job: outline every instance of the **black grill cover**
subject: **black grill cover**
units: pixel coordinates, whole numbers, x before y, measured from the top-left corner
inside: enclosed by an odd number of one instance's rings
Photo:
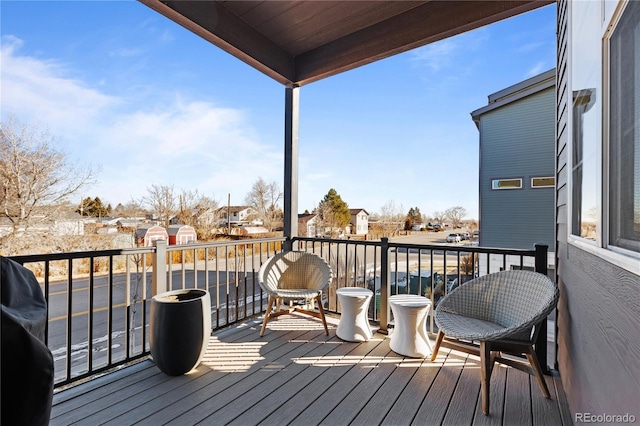
[[[4,257],[0,257],[1,343],[1,367],[0,371],[1,383],[1,425],[48,425],[50,417],[53,390],[54,374],[53,358],[51,352],[44,343],[47,309],[46,302],[39,285],[33,273],[19,264]]]

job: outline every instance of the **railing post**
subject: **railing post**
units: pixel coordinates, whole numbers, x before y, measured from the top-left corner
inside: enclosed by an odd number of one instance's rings
[[[545,318],[539,326],[539,332],[538,332],[535,344],[535,350],[539,363],[545,374],[549,374],[550,372],[547,363],[547,319]],[[548,245],[542,244],[534,244],[535,252],[535,271],[540,273],[546,276],[548,272],[547,264],[548,262]]]
[[[152,273],[152,296],[162,293],[167,291],[167,279],[166,275],[167,267],[167,242],[164,240],[155,240],[154,245],[156,249],[152,257],[153,264]]]
[[[379,332],[386,334],[388,331],[388,323],[390,314],[388,301],[389,293],[389,281],[390,277],[389,258],[389,239],[385,237],[381,239],[381,272],[380,295],[380,308],[379,317],[380,327]]]

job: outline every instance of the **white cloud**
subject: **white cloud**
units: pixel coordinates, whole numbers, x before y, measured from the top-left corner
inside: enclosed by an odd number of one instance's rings
[[[220,199],[230,192],[235,203],[241,203],[254,181],[260,176],[269,181],[282,181],[283,156],[280,146],[271,147],[262,142],[242,110],[219,107],[210,103],[184,98],[178,94],[168,100],[148,106],[141,98],[127,99],[105,93],[83,81],[73,77],[74,71],[59,61],[19,55],[23,42],[13,36],[3,37],[0,66],[1,72],[3,114],[14,113],[22,122],[42,125],[66,143],[70,156],[84,164],[100,165],[102,169],[98,184],[78,196],[98,196],[114,205],[144,195],[151,184],[173,185],[175,189],[191,189]]]
[[[420,47],[411,51],[411,61],[420,66],[425,66],[435,73],[451,66],[459,67],[458,58],[463,55],[468,55],[477,50],[488,38],[489,34],[485,28],[481,28],[470,32],[465,33]]]
[[[526,74],[527,77],[532,77],[537,75],[551,68],[551,67],[546,66],[544,62],[537,62]]]

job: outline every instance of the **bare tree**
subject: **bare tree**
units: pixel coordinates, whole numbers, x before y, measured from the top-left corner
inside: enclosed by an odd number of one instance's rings
[[[394,236],[403,229],[405,224],[404,222],[406,215],[404,214],[402,205],[397,206],[393,200],[390,200],[381,207],[379,215],[379,221],[382,231],[383,237],[389,237]]]
[[[283,196],[283,193],[276,182],[267,183],[260,177],[253,185],[251,191],[245,196],[245,203],[257,212],[258,219],[262,220],[264,225],[270,232],[274,230],[277,224],[281,219],[281,211],[279,203]]]
[[[56,140],[48,131],[39,131],[37,126],[20,123],[14,116],[10,116],[7,121],[0,123],[0,203],[1,209],[0,216],[5,217],[12,225],[12,235],[24,234],[35,213],[46,216],[46,210],[41,209],[44,205],[60,203],[87,185],[94,182],[94,173],[91,167],[79,168],[70,163],[67,154],[55,148]]]
[[[438,211],[434,211],[432,218],[434,222],[434,223],[441,224],[443,223],[446,218],[446,214],[444,212]]]
[[[144,203],[148,206],[152,213],[156,215],[157,219],[163,222],[164,226],[169,226],[169,222],[177,210],[177,205],[175,196],[173,186],[152,184],[152,186],[147,188],[148,194],[143,199]]]
[[[219,208],[219,203],[213,198],[199,194],[197,190],[194,191],[182,189],[178,197],[178,212],[176,216],[180,223],[194,227],[200,240],[208,240],[219,225],[220,215]]]
[[[451,223],[454,227],[458,227],[461,225],[462,221],[467,214],[466,209],[461,206],[456,206],[450,208],[445,211],[444,215]]]
[[[196,226],[195,224],[196,231],[200,240],[209,240],[219,227],[222,213],[219,207],[219,202],[214,198],[201,195],[196,206]]]
[[[181,224],[193,226],[195,227],[197,218],[197,206],[200,196],[196,188],[194,191],[182,189],[178,197],[178,212],[176,216]]]

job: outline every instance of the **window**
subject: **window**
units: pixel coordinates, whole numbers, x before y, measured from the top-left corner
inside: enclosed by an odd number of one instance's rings
[[[492,180],[492,189],[496,190],[499,189],[522,189],[522,179],[499,179],[497,180]]]
[[[601,221],[602,165],[601,155],[602,147],[602,120],[601,49],[596,48],[602,44],[602,37],[593,29],[600,28],[602,20],[602,10],[600,2],[579,1],[571,3],[572,24],[571,31],[571,65],[570,74],[572,91],[569,95],[571,104],[571,184],[571,233],[576,236],[596,242],[600,239],[599,229]]]
[[[610,37],[609,50],[610,79],[609,84],[610,107],[609,112],[609,245],[640,252],[640,2],[630,1]]]
[[[537,188],[554,187],[555,185],[555,178],[553,177],[533,177],[535,178],[531,178],[531,187],[533,188]]]

